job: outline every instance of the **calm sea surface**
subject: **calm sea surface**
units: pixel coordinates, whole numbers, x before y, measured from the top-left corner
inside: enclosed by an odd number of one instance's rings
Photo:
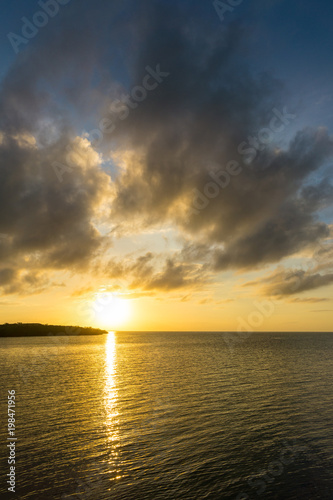
[[[0,339],[1,407],[0,423],[1,457],[1,498],[36,499],[148,500],[169,499],[255,499],[312,500],[333,499],[333,334],[253,334],[230,350],[221,333],[110,333],[99,337],[57,337]],[[7,390],[16,390],[16,493],[7,493],[8,453],[7,442]]]

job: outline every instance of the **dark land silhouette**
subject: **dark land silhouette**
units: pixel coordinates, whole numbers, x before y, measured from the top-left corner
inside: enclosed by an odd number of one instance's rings
[[[41,336],[58,336],[89,335],[100,335],[109,333],[105,330],[88,327],[69,326],[53,325],[47,325],[36,323],[21,323],[9,324],[7,323],[0,326],[0,337],[18,337]]]

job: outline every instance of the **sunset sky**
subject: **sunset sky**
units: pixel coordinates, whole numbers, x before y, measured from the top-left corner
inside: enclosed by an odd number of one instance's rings
[[[2,6],[1,27],[0,150],[0,322],[36,322],[100,327],[123,330],[190,330],[331,331],[333,287],[333,188],[331,183],[333,154],[333,46],[331,2],[310,0],[196,1],[147,0],[106,2],[100,0],[18,1]]]

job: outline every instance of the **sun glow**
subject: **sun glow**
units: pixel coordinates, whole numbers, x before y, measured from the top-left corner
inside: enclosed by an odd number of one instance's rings
[[[94,311],[96,315],[96,322],[100,327],[108,329],[113,329],[121,326],[129,320],[130,316],[130,305],[129,300],[123,299],[112,293],[105,292],[98,294],[93,306]]]

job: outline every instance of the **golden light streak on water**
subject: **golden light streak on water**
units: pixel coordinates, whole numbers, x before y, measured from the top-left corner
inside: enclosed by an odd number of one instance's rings
[[[105,419],[105,425],[107,429],[108,439],[110,451],[110,456],[109,463],[111,467],[115,468],[118,475],[119,454],[118,451],[120,438],[119,433],[119,422],[118,399],[117,383],[116,362],[116,343],[115,332],[110,331],[107,336],[105,347],[105,386],[104,401],[106,418]],[[123,476],[117,475],[116,480]]]

